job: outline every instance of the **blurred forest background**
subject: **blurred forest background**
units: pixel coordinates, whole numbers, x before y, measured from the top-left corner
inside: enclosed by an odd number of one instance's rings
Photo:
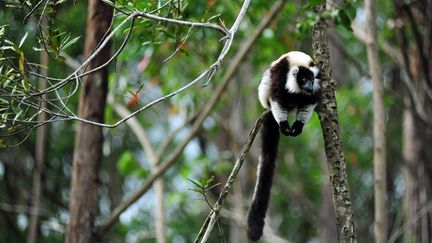
[[[251,2],[220,65],[214,65],[229,40],[225,35],[239,15],[244,1],[215,0],[197,1],[186,0],[108,1],[87,1],[36,1],[0,0],[0,242],[63,242],[71,222],[83,220],[98,242],[192,242],[221,191],[251,127],[263,111],[257,100],[257,86],[263,72],[272,61],[290,50],[300,50],[312,55],[311,28],[321,18],[327,18],[331,67],[336,81],[340,131],[347,169],[358,242],[373,242],[374,226],[373,116],[384,116],[386,127],[386,180],[387,212],[380,212],[389,220],[385,236],[388,242],[432,242],[432,41],[432,1],[383,0],[375,2],[377,37],[373,42],[378,46],[385,107],[383,114],[373,114],[373,84],[370,74],[366,49],[368,24],[365,20],[364,1],[332,1],[327,3],[328,10],[320,14],[313,12],[313,7],[326,1],[276,1],[256,0]],[[299,137],[282,137],[263,242],[337,242],[336,225],[321,127],[318,117],[315,113]],[[220,219],[210,238],[209,242],[247,242],[245,219],[253,191],[260,142],[257,138],[222,209]],[[195,80],[204,71],[204,77],[187,89],[136,114],[131,113]],[[94,61],[100,64],[84,63],[106,36],[111,40]],[[212,23],[212,27],[194,26],[170,23],[153,16],[186,21]],[[76,204],[88,201],[91,213],[70,212]],[[71,181],[73,177],[90,183],[86,191],[80,191]],[[79,117],[114,126],[102,128],[80,122]],[[82,62],[87,71],[108,61],[101,71],[83,75]],[[205,198],[196,184],[204,184],[214,178],[205,190]],[[107,96],[107,104],[85,100]],[[136,10],[142,11],[132,24],[129,17]],[[81,167],[79,161],[88,158],[95,163]],[[93,44],[86,37],[86,27],[94,36]],[[94,14],[93,22],[86,23],[88,13]],[[96,106],[96,110],[88,111],[88,102]],[[83,151],[96,148],[90,155]],[[126,123],[121,119],[131,116]]]

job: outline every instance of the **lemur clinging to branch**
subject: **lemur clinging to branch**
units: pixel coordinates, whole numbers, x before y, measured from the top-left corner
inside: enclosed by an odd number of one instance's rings
[[[320,97],[320,87],[319,70],[310,56],[302,52],[297,51],[293,51],[285,54],[275,61],[271,63],[270,67],[265,71],[258,88],[258,94],[259,100],[263,107],[271,110],[272,116],[269,115],[265,118],[261,132],[261,154],[257,171],[257,180],[251,205],[248,217],[248,237],[252,240],[257,240],[262,236],[264,224],[264,220],[268,205],[270,194],[279,138],[279,131],[286,136],[298,136],[302,131],[304,124],[310,119]],[[288,112],[297,109],[296,121],[290,126],[288,122]]]

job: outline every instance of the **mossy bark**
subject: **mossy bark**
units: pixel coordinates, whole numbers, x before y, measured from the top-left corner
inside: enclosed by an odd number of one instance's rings
[[[319,22],[314,25],[312,36],[314,59],[321,71],[322,93],[322,98],[318,105],[317,110],[323,133],[325,147],[334,207],[335,211],[338,236],[339,242],[356,242],[356,234],[351,199],[350,191],[348,183],[346,166],[341,139],[335,94],[336,82],[332,77],[329,59],[329,53],[327,31],[327,24],[325,19],[321,18]],[[325,5],[321,5],[316,10],[318,14],[325,10]]]

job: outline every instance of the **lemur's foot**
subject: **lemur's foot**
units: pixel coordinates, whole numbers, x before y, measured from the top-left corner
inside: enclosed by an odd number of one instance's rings
[[[293,124],[293,125],[290,131],[289,132],[289,136],[293,136],[294,137],[299,135],[300,134],[301,134],[304,124],[302,122],[296,121]]]
[[[280,132],[286,136],[289,136],[290,134],[290,130],[291,130],[289,125],[288,122],[289,121],[282,121],[282,123],[281,121],[279,125],[280,127]]]

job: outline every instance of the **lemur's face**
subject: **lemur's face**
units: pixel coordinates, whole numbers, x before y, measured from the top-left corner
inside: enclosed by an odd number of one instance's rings
[[[314,89],[314,83],[315,77],[313,72],[308,68],[301,66],[300,67],[296,77],[298,85],[304,92],[309,94],[313,93]]]

